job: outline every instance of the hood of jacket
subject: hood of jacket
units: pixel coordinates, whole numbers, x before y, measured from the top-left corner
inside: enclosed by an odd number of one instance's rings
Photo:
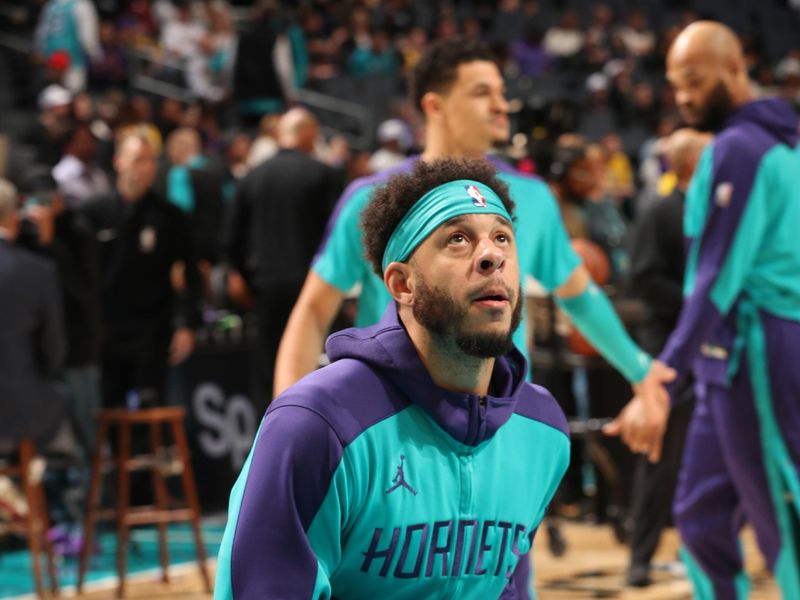
[[[326,351],[331,361],[350,359],[361,361],[377,372],[410,401],[421,408],[458,442],[470,446],[475,446],[489,439],[512,415],[525,386],[526,360],[515,347],[507,354],[496,359],[490,386],[490,395],[483,396],[446,390],[436,385],[421,360],[397,314],[396,305],[391,302],[380,322],[370,327],[345,329],[330,336],[326,343]]]
[[[756,125],[766,132],[773,138],[780,142],[792,147],[796,146],[798,142],[798,117],[789,104],[783,100],[775,98],[770,98],[747,103],[741,106],[728,117],[725,123],[725,128],[740,126],[748,123]]]

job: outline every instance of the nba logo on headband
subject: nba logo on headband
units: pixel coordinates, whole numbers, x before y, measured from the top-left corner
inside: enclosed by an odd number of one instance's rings
[[[478,188],[474,185],[464,186],[468,194],[472,199],[472,204],[478,207],[486,208],[487,204],[485,199]]]

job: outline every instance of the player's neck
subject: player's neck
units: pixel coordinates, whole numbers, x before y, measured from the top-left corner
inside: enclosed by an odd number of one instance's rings
[[[422,161],[428,162],[444,158],[470,158],[479,159],[484,158],[490,148],[467,148],[459,144],[457,140],[452,139],[447,136],[430,133],[426,137],[425,149],[421,156]]]
[[[484,396],[488,394],[489,386],[494,366],[495,358],[486,359],[468,355],[461,351],[452,340],[444,340],[433,336],[412,317],[403,320],[407,332],[422,362],[436,385],[447,390]]]

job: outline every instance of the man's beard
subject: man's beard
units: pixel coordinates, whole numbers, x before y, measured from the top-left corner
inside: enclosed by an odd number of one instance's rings
[[[733,110],[733,101],[730,94],[722,81],[718,81],[706,98],[704,105],[704,110],[694,127],[701,131],[714,133],[721,130],[727,118]]]
[[[441,339],[452,338],[458,348],[467,355],[482,358],[494,358],[508,353],[513,347],[512,335],[521,322],[522,297],[520,289],[512,314],[509,330],[505,333],[475,332],[465,331],[464,326],[467,319],[468,307],[459,307],[454,298],[439,288],[432,288],[426,285],[423,279],[419,277],[412,312],[416,320],[435,336]]]

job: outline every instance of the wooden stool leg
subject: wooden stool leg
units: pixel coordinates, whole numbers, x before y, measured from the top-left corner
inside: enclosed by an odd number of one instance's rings
[[[128,532],[127,510],[129,505],[130,487],[130,481],[127,465],[131,450],[131,435],[130,424],[123,422],[119,426],[118,486],[119,495],[117,516],[118,534],[117,561],[118,579],[117,598],[123,597],[126,571],[126,556]]]
[[[166,511],[168,507],[168,497],[163,473],[161,467],[160,455],[163,451],[161,424],[153,421],[150,425],[151,443],[151,447],[152,453],[156,456],[156,460],[152,470],[152,476],[157,510],[162,511]],[[168,583],[169,552],[167,542],[167,523],[163,521],[158,521],[158,532],[159,550],[162,573],[162,582]]]
[[[59,594],[58,577],[53,548],[52,543],[49,537],[49,532],[51,528],[51,523],[49,517],[44,487],[39,481],[36,486],[39,498],[39,508],[43,525],[43,541],[50,583],[51,593],[55,596]]]
[[[206,563],[206,554],[200,524],[200,507],[195,485],[189,450],[182,421],[176,419],[171,422],[173,433],[183,465],[182,474],[182,479],[185,497],[192,512],[191,522],[194,534],[198,559],[198,564],[204,583],[206,591],[212,593],[211,585]]]
[[[39,499],[35,484],[30,480],[30,471],[31,461],[35,452],[33,443],[29,440],[22,440],[19,447],[19,459],[22,484],[28,507],[28,514],[25,520],[27,532],[29,550],[33,566],[34,581],[36,592],[39,598],[44,598],[44,591],[42,581],[41,558],[41,546],[42,524],[39,513]]]
[[[92,463],[90,487],[87,502],[87,506],[77,582],[77,589],[78,593],[82,592],[82,587],[90,555],[92,551],[96,511],[98,507],[102,477],[102,450],[107,441],[108,425],[106,421],[101,421],[99,425],[96,448]]]

